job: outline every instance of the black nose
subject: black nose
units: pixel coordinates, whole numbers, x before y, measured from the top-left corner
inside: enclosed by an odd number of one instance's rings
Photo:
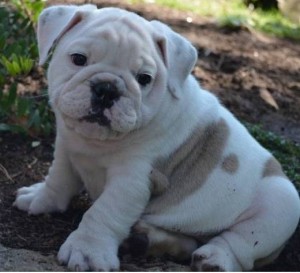
[[[92,95],[91,101],[92,105],[92,108],[109,108],[113,105],[114,101],[118,100],[120,96],[120,94],[115,84],[111,82],[107,81],[101,81],[97,82],[94,82],[90,84]]]

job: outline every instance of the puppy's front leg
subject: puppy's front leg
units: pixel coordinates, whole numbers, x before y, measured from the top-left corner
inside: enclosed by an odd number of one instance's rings
[[[121,166],[107,168],[107,182],[104,190],[102,194],[95,202],[91,208],[85,213],[81,222],[77,230],[72,233],[60,249],[58,256],[59,261],[68,265],[71,270],[91,270],[102,271],[118,270],[119,266],[119,261],[117,255],[118,248],[120,244],[129,234],[130,228],[137,220],[142,213],[148,201],[150,195],[149,184],[150,184],[148,176],[151,168],[147,163],[139,162],[130,162]]]
[[[13,205],[19,209],[26,211],[30,214],[36,214],[47,213],[66,210],[67,207],[71,198],[78,193],[82,186],[80,179],[75,173],[72,167],[62,140],[59,136],[57,136],[55,146],[54,159],[50,168],[47,176],[43,182],[37,183],[27,187],[23,187],[18,190],[16,199]]]

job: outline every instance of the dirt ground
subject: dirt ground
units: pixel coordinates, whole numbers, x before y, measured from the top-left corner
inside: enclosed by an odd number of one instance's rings
[[[208,89],[217,94],[222,102],[239,118],[244,121],[262,124],[265,129],[272,131],[300,144],[300,44],[292,41],[268,37],[258,33],[241,28],[233,29],[220,28],[213,22],[207,19],[200,18],[190,13],[173,11],[163,8],[158,8],[150,4],[146,6],[132,6],[116,1],[109,2],[134,11],[149,19],[160,19],[191,40],[198,50],[199,58],[194,73],[204,88]],[[5,133],[0,136],[0,243],[5,246],[35,250],[39,251],[45,254],[58,252],[59,247],[71,232],[76,228],[83,214],[90,205],[87,197],[83,195],[75,199],[66,213],[38,216],[29,216],[12,207],[15,190],[21,186],[40,181],[46,175],[52,159],[54,136],[38,139]],[[300,227],[275,263],[260,269],[266,271],[300,271]],[[132,259],[126,254],[122,259],[122,270],[136,271],[143,271],[155,268],[161,271],[179,271],[183,268],[178,263],[169,267],[168,258],[160,259]],[[40,141],[40,145],[32,148],[32,141]],[[104,7],[108,2],[98,1]]]

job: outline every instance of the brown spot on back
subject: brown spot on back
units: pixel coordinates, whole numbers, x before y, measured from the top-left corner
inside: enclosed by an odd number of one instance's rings
[[[165,193],[153,198],[150,202],[146,210],[146,213],[150,213],[160,212],[173,205],[182,201],[187,196],[193,193],[204,184],[210,174],[219,163],[222,157],[222,154],[228,138],[229,130],[225,120],[221,119],[220,121],[204,128],[197,128],[183,144],[166,159],[161,159],[156,162],[155,167],[168,178],[170,184]]]
[[[271,157],[265,164],[264,170],[263,171],[262,178],[273,176],[277,176],[287,178],[283,171],[281,166],[279,162],[273,157]]]
[[[239,166],[239,162],[238,158],[236,154],[229,154],[229,155],[225,157],[222,163],[221,167],[224,171],[228,173],[233,174],[238,170]]]

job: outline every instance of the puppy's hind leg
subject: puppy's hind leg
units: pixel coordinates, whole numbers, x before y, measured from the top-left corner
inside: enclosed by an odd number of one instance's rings
[[[237,219],[236,223],[218,236],[214,237],[206,244],[195,251],[192,257],[192,269],[202,271],[233,271],[250,270],[255,266],[255,262],[270,257],[276,258],[282,247],[295,230],[299,220],[300,210],[300,205],[298,193],[290,182],[285,178],[272,176],[262,179],[258,192],[251,208]],[[269,259],[268,262],[273,261]]]
[[[152,256],[160,256],[167,255],[179,261],[185,261],[190,259],[193,251],[197,249],[198,245],[197,241],[190,237],[180,234],[172,232],[167,231],[163,229],[153,226],[142,221],[140,221],[132,228],[132,232],[127,242],[129,246],[130,252],[133,256],[143,255]]]

